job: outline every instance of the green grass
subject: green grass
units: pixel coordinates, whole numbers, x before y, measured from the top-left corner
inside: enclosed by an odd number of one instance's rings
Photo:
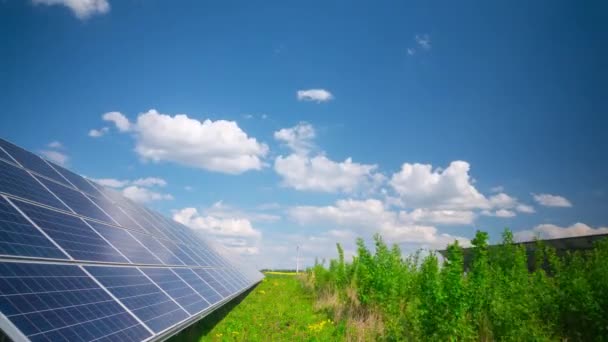
[[[242,295],[211,314],[193,326],[182,332],[170,340],[171,342],[184,341],[319,341],[342,340],[344,335],[343,326],[334,324],[324,312],[314,310],[312,294],[306,291],[298,278],[292,275],[272,274],[267,274],[265,279],[254,289]]]

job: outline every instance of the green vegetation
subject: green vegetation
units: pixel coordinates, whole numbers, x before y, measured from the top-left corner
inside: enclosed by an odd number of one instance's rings
[[[501,247],[488,249],[488,233],[478,232],[473,242],[472,264],[466,273],[463,267],[463,252],[457,241],[448,247],[446,260],[441,264],[433,252],[424,257],[419,253],[404,259],[398,247],[389,248],[379,235],[375,235],[375,252],[371,252],[359,238],[357,254],[350,263],[345,262],[342,249],[338,244],[338,258],[330,261],[328,269],[318,263],[309,270],[306,282],[316,295],[318,307],[322,307],[337,321],[345,323],[346,337],[351,340],[468,341],[608,341],[608,241],[602,241],[591,251],[571,253],[559,259],[554,250],[539,243],[534,258],[535,269],[530,272],[528,268],[528,257],[523,246],[514,245],[511,231],[505,230]]]
[[[343,340],[343,330],[340,325],[335,325],[325,312],[314,309],[314,298],[312,293],[304,288],[302,281],[292,273],[286,274],[267,274],[265,279],[254,289],[215,311],[200,322],[177,335],[171,341],[175,342],[180,341],[326,341]]]

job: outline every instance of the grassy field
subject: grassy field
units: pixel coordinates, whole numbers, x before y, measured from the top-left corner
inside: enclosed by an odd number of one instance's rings
[[[266,277],[256,288],[242,295],[170,340],[171,342],[184,341],[320,341],[343,340],[344,329],[339,325],[334,324],[325,313],[314,310],[312,294],[306,291],[299,280],[293,274],[285,273],[280,274],[268,273]]]

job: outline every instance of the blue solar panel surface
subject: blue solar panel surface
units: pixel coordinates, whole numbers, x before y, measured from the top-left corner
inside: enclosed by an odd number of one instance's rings
[[[191,315],[197,314],[198,313],[209,307],[209,303],[185,282],[168,268],[142,268],[141,271],[143,272]]]
[[[20,201],[15,201],[15,203],[34,223],[44,231],[68,253],[76,260],[99,261],[125,263],[129,263],[121,254],[92,229],[80,218]]]
[[[0,254],[30,257],[38,257],[49,258],[68,259],[68,257],[60,250],[34,226],[28,221],[4,198],[0,197]]]
[[[53,169],[48,163],[38,156],[4,140],[0,139],[0,146],[24,167],[39,174],[63,183],[67,181]]]
[[[116,267],[105,267],[87,266],[86,269],[97,279],[116,297],[151,329],[156,332],[162,331],[179,322],[188,318],[189,314],[185,311],[171,298],[149,279],[138,268]]]
[[[94,340],[117,341],[140,341],[152,336],[147,330],[77,266],[1,262],[0,267],[0,309],[4,315],[32,341],[90,341]]]
[[[180,329],[261,280],[261,273],[233,265],[189,229],[155,212],[142,207],[116,193],[4,140],[0,140],[0,181],[0,300],[0,313],[9,320],[0,320],[0,327],[10,338],[37,341],[135,341],[163,339],[175,329]]]
[[[64,210],[68,210],[64,205],[25,170],[3,161],[0,161],[0,191],[8,194],[16,196],[50,206]]]

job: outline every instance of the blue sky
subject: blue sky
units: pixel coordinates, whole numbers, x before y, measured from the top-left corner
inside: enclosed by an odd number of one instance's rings
[[[104,182],[218,240],[237,253],[249,256],[261,266],[292,267],[296,245],[301,245],[304,262],[334,254],[333,243],[340,241],[351,251],[355,236],[370,237],[376,231],[410,251],[419,247],[436,248],[457,237],[465,242],[480,227],[497,239],[503,227],[511,227],[523,239],[536,235],[555,237],[608,231],[608,181],[605,176],[608,163],[606,82],[608,59],[606,5],[600,2],[576,3],[564,1],[512,2],[460,2],[457,7],[431,2],[240,2],[69,0],[0,1],[0,136],[65,164],[82,174]]]

